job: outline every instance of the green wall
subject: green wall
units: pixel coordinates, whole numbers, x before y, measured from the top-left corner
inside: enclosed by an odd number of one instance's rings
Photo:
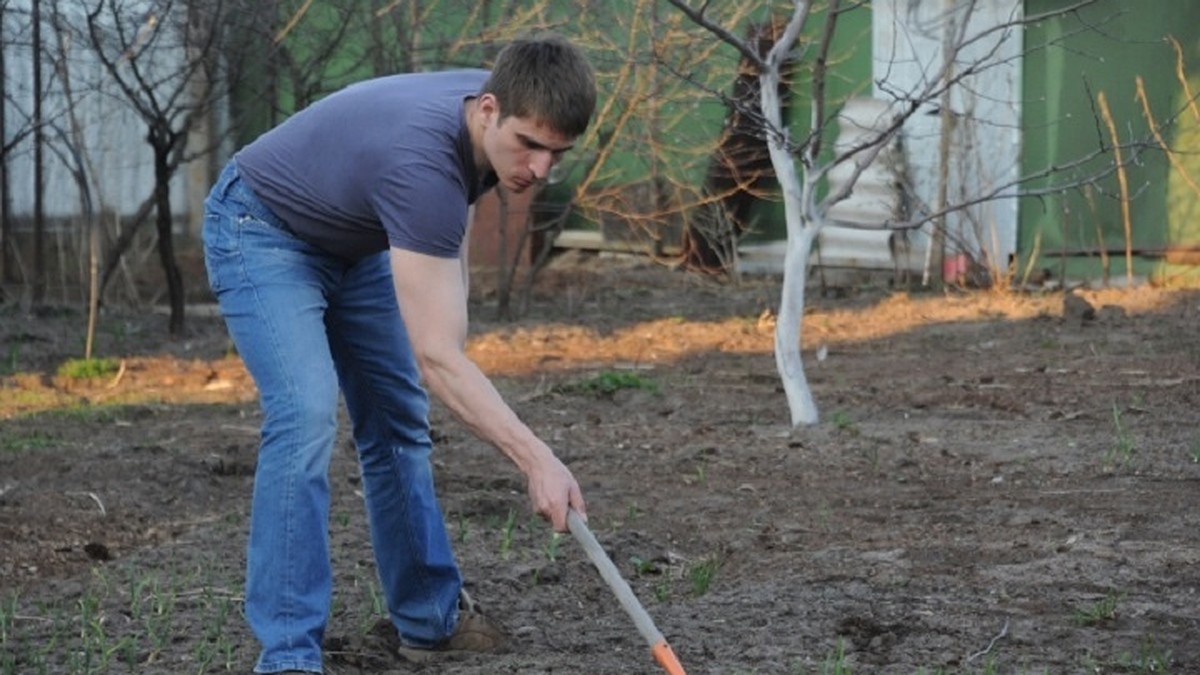
[[[1152,115],[1164,128],[1164,142],[1182,151],[1177,156],[1194,179],[1200,180],[1200,157],[1193,153],[1199,149],[1196,117],[1186,108],[1187,99],[1176,73],[1176,56],[1170,37],[1181,43],[1193,93],[1200,90],[1200,3],[1153,0],[1135,5],[1118,0],[1104,0],[1076,12],[1036,23],[1027,28],[1024,68],[1024,137],[1023,174],[1032,175],[1051,167],[1068,167],[1097,150],[1102,140],[1107,153],[1060,173],[1052,181],[1084,181],[1087,185],[1064,194],[1021,200],[1019,246],[1024,264],[1035,250],[1041,253],[1036,265],[1072,277],[1119,279],[1125,277],[1125,226],[1118,178],[1114,171],[1113,139],[1099,101],[1103,94],[1122,145],[1151,143],[1121,149],[1126,164],[1132,246],[1139,251],[1133,273],[1166,281],[1194,274],[1195,269],[1166,266],[1160,252],[1170,245],[1200,244],[1200,222],[1196,218],[1199,200],[1180,168],[1172,166],[1166,154],[1153,146],[1153,134],[1136,91],[1141,77]],[[1026,17],[1066,7],[1070,0],[1027,0]],[[1049,186],[1050,179],[1029,185],[1033,190]],[[1109,251],[1107,274],[1099,251]],[[1089,178],[1108,172],[1096,181]]]

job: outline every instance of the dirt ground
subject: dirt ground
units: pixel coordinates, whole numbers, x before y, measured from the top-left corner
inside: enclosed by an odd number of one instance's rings
[[[544,277],[526,319],[496,323],[486,292],[476,299],[470,351],[523,418],[555,446],[585,487],[592,528],[690,673],[1200,673],[1200,292],[1150,288],[1082,293],[1090,307],[1065,303],[1061,293],[889,292],[868,287],[826,296],[811,288],[803,335],[807,369],[823,422],[791,432],[771,350],[778,279],[749,279],[736,286],[623,259],[576,259]],[[165,316],[106,313],[100,323],[96,354],[122,359],[122,371],[88,383],[54,375],[59,363],[82,354],[84,317],[72,309],[26,314],[7,306],[0,313],[0,673],[247,673],[257,649],[240,616],[241,569],[259,420],[254,391],[216,318],[194,312],[185,338],[165,340]],[[436,471],[447,520],[471,591],[513,636],[502,653],[410,666],[391,658],[374,627],[380,611],[352,447],[344,440],[334,462],[331,529],[337,589],[326,645],[331,673],[661,673],[632,624],[573,539],[553,537],[529,512],[519,474],[435,406]]]

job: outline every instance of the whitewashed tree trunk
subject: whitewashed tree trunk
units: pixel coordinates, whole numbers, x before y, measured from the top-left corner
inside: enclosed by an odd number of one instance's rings
[[[779,312],[777,318],[775,334],[775,356],[777,368],[784,388],[793,427],[816,424],[818,420],[818,411],[804,372],[801,350],[801,338],[808,260],[818,227],[812,224],[799,226],[797,233],[788,236],[785,258],[785,267]],[[790,232],[792,218],[788,216]]]
[[[804,372],[801,348],[801,338],[809,255],[822,221],[813,217],[815,210],[815,182],[807,175],[802,179],[797,171],[795,160],[790,152],[786,126],[783,121],[779,87],[782,68],[799,32],[807,12],[806,3],[797,2],[791,20],[766,58],[759,77],[761,89],[761,108],[764,116],[768,150],[781,191],[784,205],[787,237],[781,297],[775,332],[775,359],[788,404],[792,426],[811,425],[818,422],[818,411]]]

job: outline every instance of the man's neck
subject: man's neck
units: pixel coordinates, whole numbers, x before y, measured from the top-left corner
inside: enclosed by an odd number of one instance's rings
[[[482,174],[492,170],[483,147],[483,134],[484,130],[483,121],[480,117],[476,98],[469,98],[464,103],[464,118],[468,131],[473,153],[473,157],[477,171]]]

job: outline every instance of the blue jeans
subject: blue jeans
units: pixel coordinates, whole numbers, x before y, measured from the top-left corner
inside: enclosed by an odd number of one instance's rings
[[[255,671],[321,670],[321,644],[331,604],[332,582],[328,533],[330,490],[328,471],[336,437],[339,385],[353,426],[377,568],[391,618],[403,642],[412,646],[431,646],[449,635],[457,620],[457,599],[462,583],[434,489],[429,456],[428,402],[398,309],[386,252],[353,262],[334,257],[294,236],[239,178],[235,162],[230,162],[206,200],[203,236],[208,275],[233,341],[259,389],[263,420],[252,502],[245,597],[247,620],[263,648]]]

